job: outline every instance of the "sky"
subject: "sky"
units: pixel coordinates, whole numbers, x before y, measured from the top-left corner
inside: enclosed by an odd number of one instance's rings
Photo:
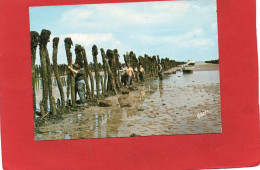
[[[65,37],[71,37],[74,45],[71,50],[73,54],[73,58],[75,58],[75,45],[79,44],[85,47],[89,62],[93,61],[91,50],[94,43],[98,48],[109,49],[118,49],[120,56],[120,61],[123,62],[123,54],[132,51],[138,56],[146,54],[151,55],[158,55],[162,58],[169,58],[178,61],[185,61],[189,60],[200,61],[218,59],[218,42],[217,23],[216,0],[185,0],[181,1],[171,1],[128,3],[118,3],[85,5],[62,6],[30,7],[30,30],[40,33],[42,29],[47,29],[52,32],[50,41],[48,44],[48,50],[51,58],[52,54],[52,39],[59,36],[60,40],[58,51],[58,63],[62,64],[67,62],[64,43]],[[39,50],[37,51],[36,64],[40,64]],[[99,50],[98,61],[101,62],[101,56]]]

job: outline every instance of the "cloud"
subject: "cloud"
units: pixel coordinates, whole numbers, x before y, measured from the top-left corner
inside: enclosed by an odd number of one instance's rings
[[[68,10],[63,13],[61,18],[60,23],[70,28],[99,28],[99,26],[103,25],[110,27],[119,27],[127,25],[145,25],[149,24],[153,25],[167,23],[184,15],[190,10],[190,4],[183,2],[159,2],[147,2],[145,3],[110,4],[86,5],[82,6],[72,9]]]
[[[39,8],[40,12],[36,15],[30,23],[34,26],[32,30],[40,30],[45,26],[52,31],[53,35],[60,37],[59,54],[58,60],[66,62],[66,57],[63,39],[70,36],[75,44],[71,50],[75,58],[74,49],[76,43],[84,46],[91,62],[92,58],[91,49],[94,43],[98,48],[111,49],[117,49],[122,56],[127,51],[133,51],[138,55],[142,55],[145,53],[152,55],[157,54],[171,57],[174,49],[174,53],[176,57],[189,56],[202,56],[197,54],[203,51],[203,55],[213,56],[217,50],[217,29],[216,0],[184,0],[182,1],[172,1],[129,3],[119,3],[71,6],[66,6],[51,8],[45,7]],[[50,53],[52,49],[52,43],[49,43]],[[38,19],[46,13],[45,17]]]
[[[95,44],[101,44],[108,43],[112,46],[110,47],[121,46],[122,44],[118,39],[117,41],[112,33],[96,33],[92,34],[86,33],[75,33],[73,34],[68,34],[59,36],[63,39],[67,37],[69,37],[73,40],[74,44],[76,43],[81,45],[88,46]]]
[[[62,14],[61,19],[61,23],[65,23],[72,20],[75,21],[75,20],[78,21],[88,19],[93,14],[92,11],[84,10],[85,9],[75,8],[77,9],[72,9]]]
[[[182,47],[188,47],[186,48],[193,47],[202,47],[213,46],[215,45],[214,41],[210,40],[212,39],[206,38],[200,38],[198,39],[192,39],[181,42],[180,45]]]
[[[150,45],[154,46],[159,44],[158,43],[159,41],[162,46],[172,46],[182,48],[201,47],[209,46],[213,46],[215,45],[214,41],[209,38],[204,37],[204,30],[202,29],[195,29],[192,31],[188,32],[177,35],[157,36],[145,35],[139,35],[131,37],[139,41],[144,44]]]

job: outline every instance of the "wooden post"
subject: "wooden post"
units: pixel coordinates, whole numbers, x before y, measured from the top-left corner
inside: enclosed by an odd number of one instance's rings
[[[114,50],[114,52],[113,50],[111,54],[114,56],[112,56],[113,68],[112,68],[114,76],[117,89],[120,90],[120,81],[118,76],[119,60],[119,55],[117,49]]]
[[[103,76],[100,76],[100,79],[102,91],[102,95],[105,96],[105,89],[103,81]]]
[[[106,58],[104,59],[107,67],[108,73],[108,75],[111,81],[112,90],[113,90],[116,95],[117,93],[115,82],[114,76],[111,70],[108,62]],[[113,52],[111,50],[109,51],[108,49],[107,53]]]
[[[104,51],[101,47],[100,51],[101,49],[101,53],[103,64],[104,76],[104,80],[103,87],[104,85],[103,89],[104,93],[103,91],[104,95],[106,95],[107,90],[106,86],[107,88],[107,68],[106,63],[104,59],[106,59],[106,56]]]
[[[133,53],[133,70],[136,66],[137,68],[137,70],[134,70],[135,75],[135,79],[137,83],[139,80],[139,67],[138,60],[135,53]]]
[[[82,51],[82,46],[80,45],[76,45],[75,50],[76,58],[76,62],[74,63],[78,63],[80,62],[84,63],[83,60],[84,62]],[[86,86],[88,96],[91,100],[91,92],[88,79],[88,74],[86,70],[86,68],[84,74],[84,79]],[[84,67],[85,69],[85,66]]]
[[[42,97],[42,104],[44,109],[44,113],[47,113],[48,111],[48,75],[47,68],[46,59],[48,55],[47,46],[47,42],[48,44],[51,32],[48,30],[42,30],[41,34],[39,38],[40,51],[40,55],[42,76],[42,84],[43,88]]]
[[[41,100],[40,102],[40,106],[41,114],[42,118],[47,112],[45,112],[44,104]]]
[[[109,60],[109,67],[113,75],[113,81],[111,76],[110,78],[109,76],[108,81],[107,89],[109,90],[113,90],[113,82],[119,90],[120,86],[118,80],[117,82],[116,75],[115,59],[115,56],[112,50],[108,49],[107,52],[107,54],[106,54]]]
[[[39,42],[39,34],[37,32],[33,31],[30,32],[31,44],[31,61],[32,77],[32,81],[33,97],[33,110],[35,115],[36,111],[36,102],[35,85],[36,72],[35,68],[36,52],[37,47]]]
[[[87,58],[86,54],[85,49],[86,48],[82,47],[82,51],[83,57],[84,62],[85,70],[88,74],[90,78],[91,82],[91,96],[90,94],[91,99],[94,99],[94,81],[92,73],[89,67]]]
[[[154,76],[157,76],[158,74],[158,66],[156,58],[156,56],[153,56],[152,59],[153,68]]]
[[[64,43],[65,41],[65,47],[67,58],[68,66],[72,67],[72,54],[70,50],[72,45],[73,45],[73,43],[71,39],[72,38],[65,38]],[[71,95],[72,105],[73,107],[76,106],[75,91],[75,79],[72,72],[70,70],[68,76],[70,77],[69,80],[70,78]]]
[[[57,104],[57,109],[60,109],[61,108],[60,99],[57,99],[57,100],[56,104],[57,102],[56,106]]]
[[[105,67],[107,70],[108,75],[108,79],[109,81],[107,82],[107,91],[111,90],[112,89],[116,95],[117,93],[114,77],[112,71],[110,68],[109,62],[108,62],[107,58],[108,58],[103,49],[102,47],[101,49],[101,53],[103,61],[105,65]],[[107,50],[107,53],[113,52],[111,50]],[[108,88],[109,87],[111,86],[111,89]]]
[[[46,56],[47,69],[48,77],[48,85],[49,97],[50,111],[54,113],[56,113],[56,107],[53,107],[52,102],[52,78],[51,80],[52,74],[50,60],[48,50],[46,50],[47,55]]]
[[[56,105],[55,100],[53,96],[51,96],[50,104],[52,107],[52,112],[55,116],[57,114],[56,109]]]
[[[52,61],[53,59],[54,72],[56,79],[60,94],[62,106],[61,107],[62,107],[62,111],[66,110],[65,109],[65,98],[63,88],[60,77],[58,69],[57,57],[58,51],[59,38],[57,37],[56,36],[53,40],[53,54]],[[60,107],[60,105],[58,106]]]
[[[97,61],[98,50],[96,45],[93,45],[92,50],[93,59],[94,63],[94,68],[96,81],[96,85],[97,97],[99,100],[100,96],[100,87],[99,82],[100,84],[99,77],[99,73]]]
[[[120,66],[120,61],[119,60],[120,56],[117,49],[114,49],[113,52],[115,56],[115,67],[116,71],[115,69],[116,73],[115,72],[116,76],[116,79],[118,80],[116,80],[119,85],[120,86],[116,88],[120,89],[121,85],[120,76],[119,70]]]

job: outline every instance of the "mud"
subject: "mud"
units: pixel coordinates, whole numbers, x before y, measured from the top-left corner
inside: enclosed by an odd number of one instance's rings
[[[65,114],[59,120],[47,121],[35,129],[35,140],[50,140],[73,139],[99,138],[112,137],[128,137],[162,135],[192,134],[213,133],[221,133],[221,111],[220,102],[219,71],[214,69],[210,71],[196,71],[192,74],[184,74],[178,71],[174,74],[164,75],[164,80],[160,81],[157,79],[148,79],[147,77],[145,82],[139,85],[137,89],[126,94],[120,94],[106,98],[111,102],[112,106],[106,107],[92,106]]]

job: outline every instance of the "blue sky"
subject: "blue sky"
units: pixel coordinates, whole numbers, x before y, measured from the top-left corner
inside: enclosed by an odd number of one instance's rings
[[[51,40],[48,46],[50,56],[52,56],[52,37],[60,37],[59,51],[58,56],[58,64],[66,63],[66,56],[64,44],[64,38],[71,37],[74,44],[72,48],[73,57],[75,58],[74,48],[76,43],[85,47],[90,63],[92,60],[91,50],[94,43],[98,48],[111,49],[118,49],[120,56],[120,61],[123,61],[123,55],[127,52],[134,51],[137,56],[146,54],[151,55],[160,55],[161,59],[167,57],[179,61],[186,61],[189,59],[197,61],[202,61],[214,59],[218,59],[218,45],[216,0],[184,0],[182,1],[149,2],[135,3],[120,3],[106,4],[84,5],[62,6],[38,7],[30,7],[30,30],[39,32],[43,29],[47,29],[51,31]],[[36,63],[40,63],[38,52]],[[97,59],[101,62],[100,51]]]

